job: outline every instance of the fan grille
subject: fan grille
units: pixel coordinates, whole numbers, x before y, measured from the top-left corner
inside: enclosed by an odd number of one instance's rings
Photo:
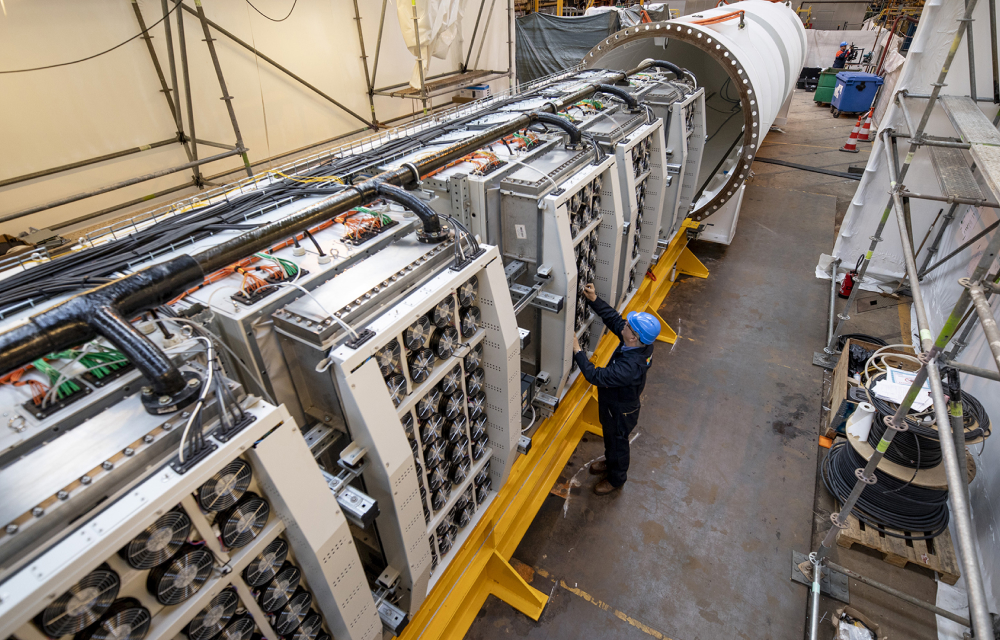
[[[169,560],[183,544],[189,534],[191,525],[190,520],[184,512],[177,510],[169,512],[158,519],[126,545],[118,554],[133,568],[141,570],[150,569]]]
[[[162,605],[175,605],[186,600],[199,591],[209,576],[214,564],[214,558],[207,549],[186,545],[168,562],[160,565],[151,570],[147,579],[147,589]]]
[[[236,611],[240,600],[233,589],[225,589],[215,596],[211,601],[208,606],[201,610],[189,623],[185,632],[190,640],[209,640],[219,634],[225,627]]]
[[[252,560],[244,571],[244,578],[248,585],[257,588],[262,587],[274,578],[280,568],[285,561],[288,551],[288,544],[280,538],[271,542],[262,553]]]
[[[312,596],[310,592],[299,589],[282,609],[277,618],[275,629],[281,636],[287,636],[300,627],[303,621],[308,614],[312,603]]]
[[[320,615],[314,612],[310,612],[305,618],[299,627],[292,636],[290,640],[316,640],[317,636],[322,630],[322,619]]]
[[[118,574],[103,564],[102,566],[87,575],[44,609],[38,618],[38,624],[48,636],[57,637],[80,631],[97,621],[114,602],[120,587],[120,580]]]
[[[207,511],[216,512],[232,507],[243,495],[249,486],[252,476],[252,471],[249,465],[243,460],[235,460],[201,486],[198,491],[198,499],[201,507]]]
[[[262,531],[268,520],[269,514],[269,504],[254,493],[247,493],[234,507],[220,514],[217,519],[223,544],[230,549],[243,547],[254,539]]]
[[[267,613],[273,613],[285,605],[298,587],[301,577],[299,569],[286,562],[273,579],[263,591],[260,596],[260,606]]]
[[[124,598],[114,602],[105,613],[97,625],[93,625],[77,635],[74,640],[143,640],[149,631],[151,616],[149,610],[142,606],[140,602],[133,598]]]
[[[217,640],[249,640],[253,634],[255,627],[253,619],[248,616],[242,616],[231,621],[217,638]]]

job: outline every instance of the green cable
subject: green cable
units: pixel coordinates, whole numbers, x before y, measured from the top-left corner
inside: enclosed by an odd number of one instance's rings
[[[55,384],[61,377],[61,372],[49,364],[43,359],[39,359],[31,363],[38,370],[48,376],[50,384]],[[80,391],[79,385],[72,379],[68,379],[59,386],[57,392],[57,398],[61,399]],[[78,354],[75,352],[68,352],[73,354],[74,359]]]

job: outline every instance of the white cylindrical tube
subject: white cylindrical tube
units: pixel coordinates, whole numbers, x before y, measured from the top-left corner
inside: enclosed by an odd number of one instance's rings
[[[875,415],[875,408],[872,404],[863,402],[858,405],[856,409],[847,420],[846,429],[847,434],[858,437],[862,441],[867,440]]]
[[[632,69],[646,59],[665,60],[691,71],[705,91],[707,104],[706,141],[698,182],[701,195],[693,204],[690,216],[695,221],[703,220],[740,192],[739,188],[748,177],[751,163],[762,141],[794,86],[803,65],[806,48],[805,32],[800,19],[788,4],[763,0],[745,0],[671,20],[628,27],[610,36],[593,48],[584,58],[584,64],[590,68]]]

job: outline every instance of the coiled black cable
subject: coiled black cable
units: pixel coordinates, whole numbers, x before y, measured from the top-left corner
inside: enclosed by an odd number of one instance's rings
[[[851,513],[863,522],[888,536],[910,540],[924,540],[936,537],[947,530],[949,521],[948,492],[920,487],[904,482],[876,469],[874,473],[877,480],[876,484],[865,486]],[[823,481],[827,489],[843,504],[857,482],[854,470],[865,467],[866,462],[848,443],[842,443],[832,446],[823,464]]]
[[[965,431],[966,442],[990,435],[990,420],[982,404],[969,393],[962,391],[961,396],[963,407],[963,423]],[[880,421],[881,417],[894,415],[899,405],[877,398],[873,390],[875,385],[886,377],[886,374],[879,374],[870,379],[867,389],[868,400],[877,410],[876,421]],[[910,433],[930,440],[939,441],[938,431],[932,427],[933,422],[924,422],[915,417],[915,412],[911,411],[905,418]]]
[[[913,469],[924,469],[936,467],[942,461],[942,454],[939,441],[935,439],[929,439],[909,431],[897,433],[885,453],[885,457],[895,463]],[[880,412],[876,412],[867,440],[872,447],[876,448],[887,428],[883,420],[884,416]]]

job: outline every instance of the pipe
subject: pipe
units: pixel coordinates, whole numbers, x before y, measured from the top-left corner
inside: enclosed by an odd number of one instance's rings
[[[928,268],[924,269],[918,273],[918,277],[922,278],[935,269],[959,253],[973,244],[991,231],[1000,226],[1000,220],[993,223],[981,231],[943,258]]]
[[[146,145],[142,145],[124,150],[76,162],[6,179],[0,181],[0,187],[6,186],[71,170],[77,168],[90,165],[156,148],[178,143],[178,138],[171,138]]]
[[[810,560],[812,563],[812,576],[810,604],[810,627],[809,640],[817,640],[819,627],[819,605],[821,590],[820,579],[821,581],[821,567],[818,561],[814,560],[816,554],[811,554]]]
[[[243,150],[237,149],[180,165],[116,183],[90,192],[81,193],[1,217],[0,222],[5,222],[74,202],[167,175],[236,155],[240,155]]]
[[[695,86],[697,86],[697,81],[694,75],[689,71],[671,62],[663,60],[653,60],[651,66],[660,68],[664,68],[674,73],[678,80],[686,76],[694,80],[695,82]]]
[[[834,326],[835,309],[836,303],[837,279],[836,274],[842,259],[836,258],[831,263],[831,280],[830,303],[830,309],[828,323],[828,343],[832,341]]]
[[[973,101],[977,100],[976,72],[974,50],[974,31],[972,27],[972,20],[970,19],[966,34],[966,38],[968,57],[970,95]]]
[[[906,20],[915,24],[919,21],[911,16],[904,16],[897,16],[893,23],[893,25],[889,30],[888,37],[882,53],[876,66],[875,75],[881,75],[881,69],[888,52],[892,37],[895,33],[896,26],[901,19]]]
[[[183,21],[183,11],[176,12],[178,41],[180,53],[181,68],[184,85],[186,109],[188,121],[191,161],[196,161],[198,157],[197,141],[193,109],[193,99],[191,87],[186,45],[186,39]],[[199,186],[201,182],[200,172],[197,165],[192,168],[194,183]]]
[[[944,360],[943,363],[947,366],[955,369],[963,373],[976,376],[981,377],[1000,382],[1000,373],[991,370],[970,365],[952,360]]]
[[[902,197],[912,198],[951,203],[968,204],[983,207],[998,208],[1000,204],[981,198],[969,198],[951,195],[941,196],[936,195],[924,194],[904,190],[900,192]]]
[[[948,212],[945,216],[932,244],[928,249],[928,251],[924,259],[923,264],[918,272],[918,277],[922,278],[925,273],[930,262],[939,250],[944,234],[954,217],[959,203],[953,203],[949,208]],[[932,224],[927,233],[924,240],[921,244],[921,247],[917,249],[917,256],[931,232],[935,224]],[[942,215],[940,210],[938,216]]]
[[[993,104],[1000,104],[1000,60],[998,60],[998,42],[997,23],[996,0],[989,0],[989,10],[991,41],[992,67],[993,99]]]
[[[549,113],[539,112],[533,112],[532,115],[536,121],[548,125],[555,126],[564,130],[569,135],[569,144],[574,145],[580,144],[582,138],[582,134],[581,130],[564,118]],[[596,85],[600,87],[607,85]]]
[[[995,363],[1000,371],[1000,330],[993,315],[993,310],[986,298],[982,287],[978,283],[973,283],[968,286],[968,291],[975,307],[976,312],[987,338],[988,345],[993,356]]]
[[[385,19],[387,0],[382,0],[382,5],[378,32],[376,42],[376,48],[374,57],[371,81],[371,87],[375,86],[376,81],[382,36]]]
[[[190,256],[184,256],[154,265],[74,297],[50,308],[21,325],[0,334],[0,372],[6,373],[53,351],[77,345],[98,335],[97,329],[87,323],[98,306],[114,308],[125,319],[161,305],[202,281],[205,275],[226,267],[246,256],[270,247],[276,242],[374,199],[381,192],[389,193],[384,185],[410,184],[424,175],[501,138],[538,122],[543,113],[532,111],[406,165],[360,182],[292,214]],[[542,108],[551,114],[590,96],[597,90],[597,84],[584,84],[578,91],[546,103]],[[648,67],[641,65],[631,71],[617,74],[617,82]],[[167,381],[160,381],[157,391],[173,388]],[[169,377],[171,382],[176,382],[180,374]]]
[[[157,396],[172,396],[184,390],[186,382],[171,360],[144,335],[133,328],[127,319],[168,302],[172,297],[170,293],[204,277],[203,271],[192,257],[184,255],[156,264],[78,295],[29,318],[2,335],[3,348],[0,352],[0,366],[12,369],[55,352],[73,347],[101,336],[113,343],[142,373]]]
[[[471,56],[472,51],[478,31],[482,15],[486,0],[481,0],[479,10],[478,10],[473,32],[471,37],[467,54],[461,69],[463,73],[467,71]]]
[[[638,100],[630,93],[621,88],[612,86],[610,85],[602,84],[597,87],[598,91],[596,92],[615,96],[625,102],[630,110],[636,110],[638,107]]]
[[[831,561],[827,560],[824,565],[829,569],[847,576],[862,583],[882,591],[913,605],[953,621],[964,626],[971,628],[971,623],[968,619],[909,595],[899,590],[864,576],[856,572]]]
[[[441,242],[447,239],[448,234],[442,230],[438,214],[424,201],[415,195],[404,190],[386,183],[380,183],[376,188],[376,192],[379,196],[402,205],[416,214],[422,223],[422,230],[418,233],[418,237],[422,242],[433,243]]]

